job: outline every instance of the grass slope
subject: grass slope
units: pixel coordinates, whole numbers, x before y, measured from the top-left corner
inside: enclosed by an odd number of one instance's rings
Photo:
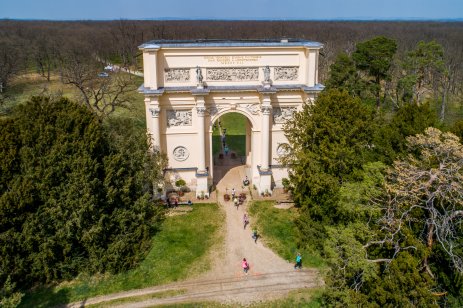
[[[274,207],[274,201],[255,201],[250,205],[249,212],[251,219],[251,224],[256,227],[266,245],[283,258],[294,263],[297,252],[301,253],[303,260],[303,265],[313,267],[320,268],[324,266],[323,259],[315,252],[304,249],[297,248],[297,229],[294,221],[298,215],[298,211],[296,208],[284,209],[278,209]]]
[[[32,293],[27,294],[23,300],[20,307],[48,307],[64,303],[72,302],[100,295],[141,288],[177,281],[207,270],[210,263],[207,257],[207,253],[212,245],[218,243],[221,239],[220,225],[224,218],[223,213],[216,204],[194,204],[194,210],[185,215],[173,216],[166,219],[160,232],[154,236],[151,249],[143,262],[133,269],[119,274],[99,276],[82,276],[75,280],[52,287],[38,290]]]

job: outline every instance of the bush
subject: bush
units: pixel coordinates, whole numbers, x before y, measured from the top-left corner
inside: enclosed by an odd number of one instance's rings
[[[180,188],[181,187],[185,186],[186,184],[185,180],[181,179],[180,179],[175,182],[175,186]]]

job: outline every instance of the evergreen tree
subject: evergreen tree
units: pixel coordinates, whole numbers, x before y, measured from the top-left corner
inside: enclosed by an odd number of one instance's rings
[[[354,171],[359,168],[367,160],[371,145],[373,112],[361,104],[360,100],[350,97],[347,92],[341,92],[337,90],[329,90],[323,92],[313,105],[309,104],[305,105],[302,111],[286,124],[285,129],[290,145],[289,154],[283,158],[283,162],[290,167],[289,175],[292,191],[296,204],[301,207],[303,211],[298,222],[302,242],[306,242],[316,239],[320,240],[324,238],[324,231],[323,226],[339,220],[335,206],[337,199],[337,193],[341,184],[352,176]]]
[[[83,107],[64,99],[54,101],[41,97],[34,97],[28,103],[20,106],[11,118],[0,120],[1,141],[0,146],[1,181],[0,212],[0,282],[4,283],[8,277],[21,288],[40,283],[72,278],[81,272],[115,272],[132,267],[142,258],[150,244],[152,234],[156,231],[163,216],[161,208],[152,202],[151,197],[156,178],[160,175],[161,170],[144,172],[159,167],[158,154],[149,154],[145,133],[136,135],[129,122],[122,123],[126,129],[112,130],[110,134],[100,119]]]
[[[361,71],[365,72],[371,79],[371,83],[374,87],[374,91],[376,99],[376,107],[380,108],[381,86],[381,82],[389,78],[390,76],[390,68],[392,64],[393,57],[397,49],[397,45],[395,41],[389,38],[383,36],[379,36],[364,42],[358,43],[352,57],[357,68]]]

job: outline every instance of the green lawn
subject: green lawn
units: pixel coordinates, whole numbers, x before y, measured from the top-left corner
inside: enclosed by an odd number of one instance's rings
[[[251,217],[251,225],[256,226],[259,234],[262,236],[262,240],[274,251],[283,258],[294,263],[297,252],[301,253],[303,261],[303,266],[320,268],[324,266],[323,260],[318,253],[305,249],[299,249],[296,244],[297,242],[297,229],[294,221],[298,214],[297,208],[285,209],[278,209],[274,207],[274,201],[254,201],[249,208],[249,213]]]
[[[207,253],[213,245],[223,240],[220,227],[225,215],[216,204],[194,204],[194,210],[185,215],[174,216],[168,217],[164,223],[160,232],[154,236],[151,249],[143,262],[133,269],[119,274],[109,275],[81,276],[73,281],[61,283],[60,285],[38,290],[32,293],[27,294],[21,303],[21,307],[49,307],[64,303],[72,302],[99,295],[158,285],[181,280],[209,269],[210,260],[208,260]]]
[[[230,149],[230,150],[235,152],[240,156],[244,156],[246,148],[246,125],[248,120],[245,116],[238,113],[227,113],[219,118],[222,128],[226,128],[226,142]],[[213,151],[214,155],[218,154],[221,150],[221,142],[219,130],[217,125],[218,121],[216,121],[212,136],[213,142]]]

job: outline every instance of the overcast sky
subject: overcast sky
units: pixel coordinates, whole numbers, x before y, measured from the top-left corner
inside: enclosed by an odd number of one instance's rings
[[[463,0],[175,0],[0,0],[0,18],[19,19],[49,19],[53,20],[86,19],[156,19],[165,18],[188,19],[330,19],[450,19],[463,18]]]

